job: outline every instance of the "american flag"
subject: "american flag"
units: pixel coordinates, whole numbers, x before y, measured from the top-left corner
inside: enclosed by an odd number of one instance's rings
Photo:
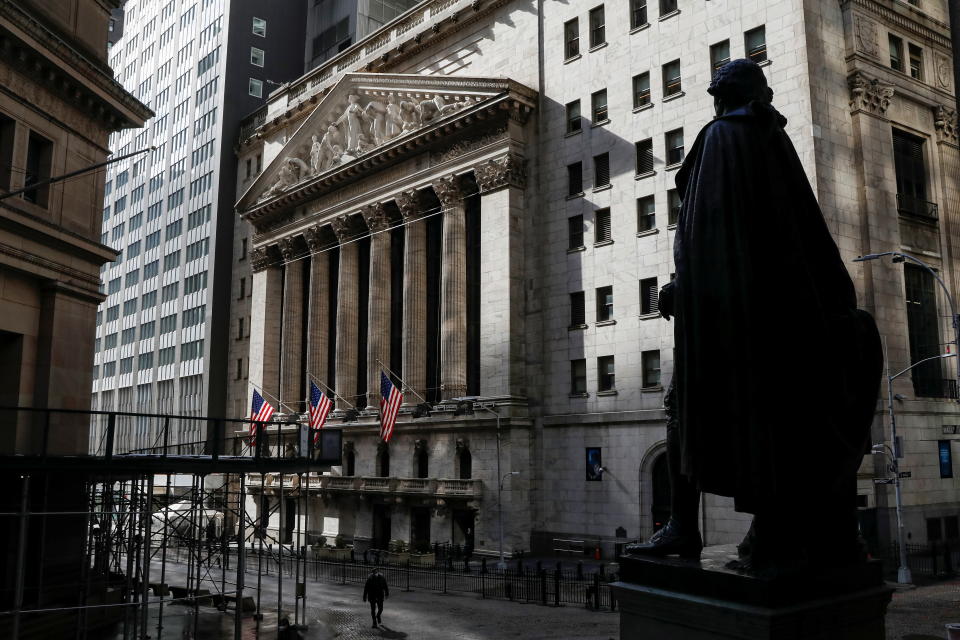
[[[256,430],[257,422],[264,422],[270,420],[275,410],[261,395],[257,390],[254,389],[252,399],[251,421],[250,430],[250,442],[251,446],[256,445]]]
[[[311,380],[310,385],[310,399],[309,403],[310,427],[316,430],[314,437],[314,444],[318,443],[320,436],[319,430],[323,428],[326,419],[332,408],[332,402]]]
[[[380,435],[382,439],[386,442],[390,441],[396,421],[399,409],[402,402],[402,394],[392,383],[382,370],[381,372],[381,392],[380,415],[381,424]]]

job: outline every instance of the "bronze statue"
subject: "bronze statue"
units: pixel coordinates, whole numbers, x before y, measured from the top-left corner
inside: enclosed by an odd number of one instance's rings
[[[799,570],[820,562],[834,565],[856,562],[861,556],[856,515],[856,472],[868,445],[882,365],[879,337],[872,317],[856,308],[856,292],[785,128],[786,119],[771,106],[772,95],[760,67],[750,60],[734,60],[718,70],[708,90],[715,100],[716,118],[702,129],[677,175],[676,184],[682,199],[674,251],[676,278],[661,294],[662,315],[674,318],[675,372],[666,400],[668,420],[668,459],[673,497],[671,520],[647,543],[627,546],[627,554],[699,556],[702,545],[697,520],[699,491],[734,497],[736,511],[755,514],[750,532],[740,547],[742,568],[758,572]]]

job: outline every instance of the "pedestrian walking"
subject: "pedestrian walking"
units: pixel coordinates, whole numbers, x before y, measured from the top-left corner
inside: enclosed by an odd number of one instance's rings
[[[365,583],[363,594],[363,602],[369,601],[372,620],[373,622],[373,628],[378,628],[378,624],[381,623],[381,616],[383,609],[384,599],[389,596],[389,590],[386,579],[380,573],[379,568],[374,568]]]

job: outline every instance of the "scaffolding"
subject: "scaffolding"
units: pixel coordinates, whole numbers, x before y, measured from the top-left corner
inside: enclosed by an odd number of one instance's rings
[[[270,623],[280,631],[307,627],[307,591],[305,587],[307,555],[303,547],[311,484],[318,488],[320,473],[341,462],[341,430],[328,428],[311,433],[301,415],[265,422],[114,412],[0,408],[0,427],[29,427],[40,445],[34,454],[0,454],[7,490],[0,499],[0,541],[5,542],[0,590],[0,637],[19,639],[61,637],[91,640],[102,637],[130,639],[201,636],[201,612],[219,611],[218,634],[239,639],[244,628]],[[270,578],[257,570],[256,584],[248,584],[245,549],[258,546],[260,559],[265,546],[276,562],[293,570],[295,587],[285,600],[283,571]],[[89,454],[72,456],[51,446],[69,429],[89,428],[97,436]],[[268,473],[280,479],[271,489],[281,497],[268,509],[259,491],[261,510],[249,513],[247,477],[259,475],[261,488]],[[124,429],[142,429],[147,420],[160,443],[134,450],[114,443],[137,443]],[[274,514],[283,519],[292,504],[296,509],[295,532],[283,529],[280,540],[264,525]],[[179,442],[170,434],[185,431],[203,434],[203,441]]]

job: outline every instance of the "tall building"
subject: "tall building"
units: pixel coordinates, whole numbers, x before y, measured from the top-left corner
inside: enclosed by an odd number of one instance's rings
[[[309,70],[335,56],[399,16],[417,4],[419,0],[301,0],[307,3],[308,10],[304,57],[304,69]]]
[[[674,177],[695,134],[715,115],[707,87],[714,69],[733,58],[749,57],[762,66],[831,230],[857,286],[860,304],[878,319],[893,373],[938,352],[952,337],[947,301],[930,272],[888,260],[854,264],[856,256],[888,250],[916,254],[938,271],[952,296],[957,294],[960,211],[956,104],[946,0],[903,3],[869,0],[824,3],[812,0],[736,4],[679,0],[608,2],[517,0],[427,0],[286,86],[244,122],[238,147],[239,167],[263,163],[263,171],[239,183],[240,246],[234,277],[246,293],[232,315],[249,330],[249,375],[230,390],[238,398],[254,385],[280,401],[282,413],[301,413],[311,379],[336,391],[338,406],[330,421],[344,427],[344,477],[320,477],[305,525],[315,536],[341,533],[360,547],[401,539],[420,547],[429,542],[472,542],[483,553],[593,547],[612,552],[618,543],[649,536],[668,516],[663,395],[673,369],[673,326],[657,314],[657,292],[671,278],[674,230],[680,205]],[[952,477],[960,411],[956,401],[956,363],[949,357],[904,373],[894,382],[904,480],[906,534],[913,543],[958,536],[960,489]],[[858,483],[862,530],[877,545],[897,535],[887,460],[866,455]],[[811,491],[815,490],[817,450],[832,445],[816,431],[821,381],[812,379],[807,389],[783,389],[783,410],[809,412],[811,430],[797,435],[797,446],[810,449]],[[750,522],[726,498],[706,496],[701,525],[708,544],[739,542]],[[380,440],[376,415],[381,368],[404,390],[406,405],[390,444]],[[873,442],[891,445],[885,403],[878,400]],[[264,519],[282,538],[290,523]],[[785,367],[790,366],[790,335],[781,343]]]
[[[266,3],[249,0],[131,0],[124,5],[123,35],[111,48],[110,63],[120,82],[157,113],[143,131],[118,133],[110,139],[110,148],[117,154],[154,147],[150,154],[111,166],[107,174],[100,241],[118,250],[118,258],[101,272],[108,297],[98,312],[94,372],[94,408],[152,413],[224,416],[234,192],[237,167],[230,151],[240,118],[260,106],[272,85],[302,72],[301,54],[286,45],[304,38],[304,8],[302,3]],[[124,445],[136,448],[158,445],[147,424],[123,430]],[[201,427],[180,423],[174,433],[175,442],[202,441]],[[91,445],[97,447],[100,433],[93,433]]]

